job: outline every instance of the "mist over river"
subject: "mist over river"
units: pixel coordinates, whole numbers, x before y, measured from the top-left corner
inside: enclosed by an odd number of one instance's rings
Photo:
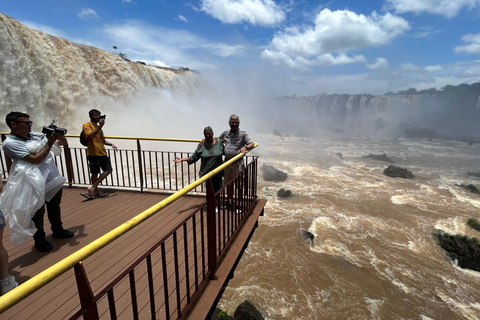
[[[256,152],[261,155],[259,166],[266,163],[287,172],[289,176],[285,182],[279,183],[268,182],[259,177],[259,197],[268,199],[264,217],[260,218],[258,227],[218,305],[221,309],[233,314],[237,305],[248,299],[269,319],[480,319],[480,273],[460,268],[450,262],[445,253],[433,240],[432,231],[437,228],[452,233],[480,237],[480,233],[468,227],[465,222],[472,217],[479,219],[480,197],[454,184],[479,184],[479,178],[469,177],[466,172],[480,172],[480,145],[469,146],[465,143],[356,136],[350,135],[328,135],[321,137],[281,137],[270,134],[254,136],[261,147]],[[390,163],[361,158],[371,153],[376,154],[386,153],[400,167],[408,168],[415,175],[414,179],[391,178],[381,173]],[[279,188],[289,189],[295,194],[293,198],[281,199],[275,195]],[[312,246],[301,240],[301,230],[307,230],[315,235]],[[343,160],[335,153],[342,153]]]

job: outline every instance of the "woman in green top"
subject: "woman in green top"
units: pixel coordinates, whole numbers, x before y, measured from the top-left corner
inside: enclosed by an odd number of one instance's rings
[[[190,157],[186,158],[182,158],[176,157],[174,161],[176,163],[186,161],[190,164],[194,163],[200,159],[201,159],[201,163],[200,167],[199,176],[201,177],[219,166],[223,164],[222,156],[224,152],[224,147],[221,141],[217,139],[213,139],[213,129],[209,126],[204,129],[204,136],[205,138],[195,151]],[[214,191],[217,192],[221,187],[222,182],[222,178],[224,174],[223,170],[211,178],[212,182]]]

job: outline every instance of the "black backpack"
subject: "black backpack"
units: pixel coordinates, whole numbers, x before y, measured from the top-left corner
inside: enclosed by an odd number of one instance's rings
[[[84,146],[88,146],[88,142],[85,136],[83,129],[82,130],[79,137],[80,139],[80,143]]]

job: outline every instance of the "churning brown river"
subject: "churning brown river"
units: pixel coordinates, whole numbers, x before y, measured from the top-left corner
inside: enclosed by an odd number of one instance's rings
[[[253,153],[260,155],[260,165],[269,164],[288,173],[289,177],[285,182],[267,182],[259,175],[259,197],[268,200],[264,217],[260,217],[259,225],[220,301],[218,307],[232,315],[238,305],[248,299],[269,319],[480,319],[480,273],[460,268],[449,260],[432,236],[434,230],[439,229],[452,233],[480,237],[480,233],[465,225],[468,218],[480,218],[480,197],[454,184],[469,184],[480,185],[480,179],[465,174],[480,171],[480,145],[469,146],[463,142],[415,140],[400,138],[371,138],[358,136],[282,137],[266,134],[254,137],[260,146]],[[367,154],[384,154],[393,160],[397,166],[409,169],[415,175],[414,179],[390,178],[382,173],[390,163],[362,158]],[[287,188],[295,194],[292,198],[282,199],[275,194],[279,188]],[[301,230],[306,230],[315,235],[312,245],[302,240]]]

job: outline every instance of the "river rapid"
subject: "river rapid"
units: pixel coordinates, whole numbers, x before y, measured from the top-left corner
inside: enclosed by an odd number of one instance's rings
[[[480,237],[480,233],[468,227],[465,222],[472,217],[479,219],[480,197],[454,184],[480,184],[480,178],[467,176],[466,172],[480,172],[480,145],[469,146],[460,142],[418,140],[338,135],[327,135],[320,137],[282,136],[266,134],[253,137],[261,147],[254,151],[260,156],[259,167],[269,164],[288,173],[288,180],[280,183],[264,181],[260,170],[259,181],[259,197],[268,199],[264,217],[260,217],[259,226],[217,306],[232,315],[238,305],[248,299],[269,319],[480,319],[480,273],[460,268],[450,261],[431,235],[437,228],[452,233]],[[409,169],[415,175],[414,179],[391,178],[382,173],[391,163],[362,158],[367,154],[384,154],[397,163],[393,165]],[[282,199],[275,194],[279,188],[287,188],[295,194],[292,198]],[[301,230],[307,230],[316,236],[311,244],[302,240]]]

